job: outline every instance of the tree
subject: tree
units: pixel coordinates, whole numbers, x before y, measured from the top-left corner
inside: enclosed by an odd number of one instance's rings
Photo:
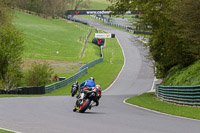
[[[184,50],[189,53],[196,58],[196,60],[200,59],[200,18],[200,0],[175,0],[176,2],[177,3],[173,5],[172,8],[170,15],[172,20],[174,20],[175,24],[174,30],[177,31],[175,35],[179,37],[180,39],[184,40],[183,44],[186,45],[187,45],[187,49]]]
[[[39,14],[43,14],[47,16],[62,16],[65,11],[66,11],[67,3],[70,0],[15,0],[13,3],[13,5],[17,6],[19,8],[24,9],[26,10],[35,12]]]
[[[21,55],[22,56],[24,48],[23,43],[23,37],[22,35],[13,25],[9,24],[4,24],[0,29],[0,80],[1,80],[3,84],[1,86],[6,88],[9,89],[13,87],[21,85],[20,84],[20,79],[22,76],[21,69],[22,59]]]
[[[11,1],[1,0],[0,1],[0,88],[5,88],[9,89],[20,84],[20,79],[22,75],[20,66],[22,62],[22,60],[21,56],[23,52],[24,47],[23,46],[23,39],[22,34],[11,24],[12,20],[11,22],[13,16],[9,8],[10,4]]]
[[[153,34],[150,39],[150,43],[147,45],[150,50],[149,56],[155,61],[155,66],[157,69],[156,77],[157,76],[164,79],[167,75],[169,70],[174,66],[179,65],[184,67],[189,65],[200,58],[200,53],[199,49],[200,47],[199,42],[200,42],[199,38],[200,26],[199,20],[200,14],[200,1],[198,0],[138,0],[109,0],[114,3],[110,9],[114,10],[116,13],[122,11],[137,9],[142,11],[144,19],[143,18],[143,23],[151,26]]]
[[[5,24],[10,23],[11,23],[12,15],[9,9],[6,5],[4,1],[5,0],[0,0],[0,27]]]

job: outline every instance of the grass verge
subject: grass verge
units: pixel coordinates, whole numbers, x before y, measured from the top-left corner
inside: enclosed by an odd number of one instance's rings
[[[13,133],[13,132],[0,129],[0,133]]]
[[[168,114],[179,116],[195,119],[196,119],[200,120],[200,107],[182,106],[165,102],[159,100],[155,97],[154,92],[149,92],[151,93],[145,93],[141,95],[130,98],[126,100],[126,102],[132,104],[146,108],[157,111]]]

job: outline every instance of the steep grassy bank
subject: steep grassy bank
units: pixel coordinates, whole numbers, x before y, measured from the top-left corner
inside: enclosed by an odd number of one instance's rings
[[[171,70],[168,76],[162,83],[163,85],[172,86],[189,86],[200,85],[200,61],[198,61],[193,64],[185,68],[181,69],[180,70],[178,66],[177,66],[171,69]]]

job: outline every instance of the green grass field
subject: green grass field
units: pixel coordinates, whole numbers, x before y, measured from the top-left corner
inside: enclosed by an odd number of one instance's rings
[[[141,95],[135,97],[129,98],[131,99],[126,100],[126,102],[132,104],[147,108],[153,110],[169,114],[173,115],[186,117],[195,119],[199,119],[200,121],[200,107],[183,106],[175,105],[177,104],[172,104],[158,100],[154,95],[154,92],[150,92],[152,93],[145,93]]]
[[[92,28],[81,24],[68,22],[63,20],[53,19],[46,19],[36,16],[31,15],[16,11],[15,13],[16,17],[14,24],[15,24],[20,31],[22,31],[25,37],[25,47],[24,58],[37,58],[42,59],[61,60],[82,61],[88,62],[88,57],[85,61],[84,58],[80,58],[80,56],[82,49],[84,45],[84,41],[86,37]],[[90,57],[91,61],[97,58],[97,55],[90,53],[92,56]],[[82,41],[80,41],[81,36],[82,37]],[[95,47],[91,47],[92,50]],[[90,49],[89,46],[88,49]]]
[[[107,7],[111,5],[111,3],[109,1],[105,0],[90,0],[89,5],[89,7],[80,7],[79,10],[106,10]]]

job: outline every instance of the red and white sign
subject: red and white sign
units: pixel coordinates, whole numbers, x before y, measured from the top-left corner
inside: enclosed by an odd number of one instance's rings
[[[110,33],[95,33],[95,38],[111,38],[112,36],[112,34]]]

